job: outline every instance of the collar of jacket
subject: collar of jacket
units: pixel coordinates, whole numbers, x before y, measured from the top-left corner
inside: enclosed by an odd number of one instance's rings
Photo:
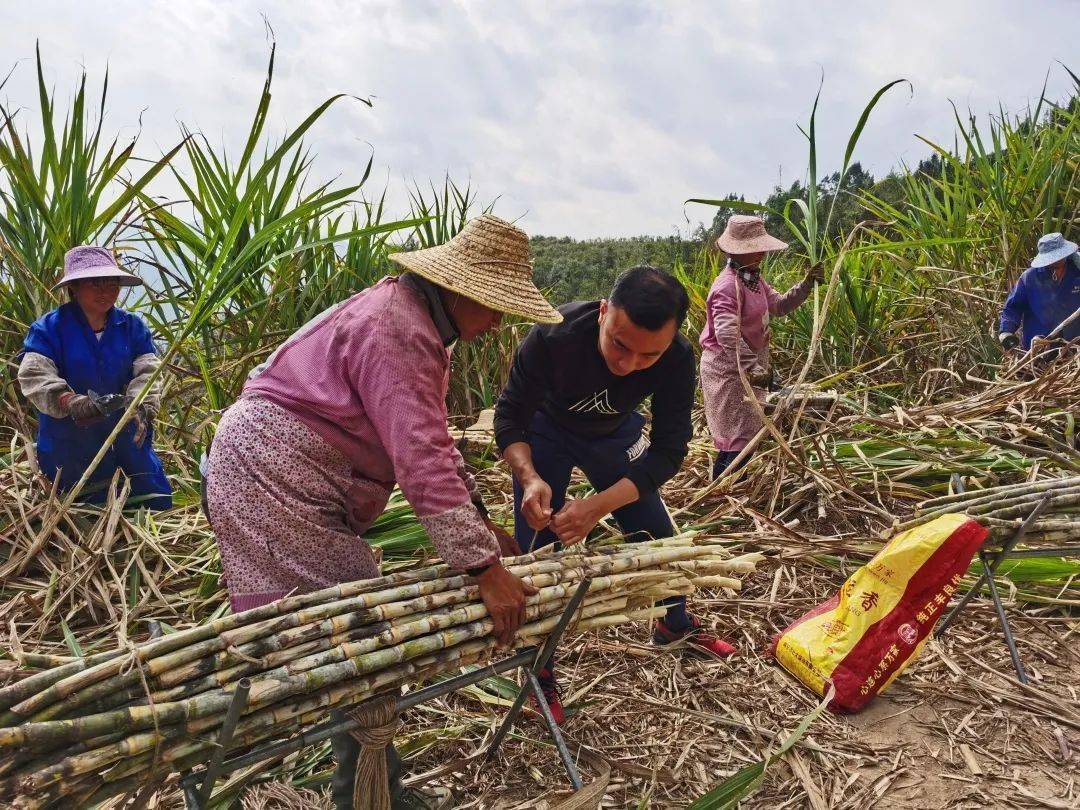
[[[1061,283],[1074,274],[1080,275],[1080,261],[1073,262],[1072,257],[1068,257],[1062,267],[1059,276],[1057,271],[1050,266],[1035,268],[1036,272],[1048,277],[1055,282]]]
[[[68,301],[63,306],[70,307],[70,311],[75,319],[90,329],[90,325],[80,305],[75,301]],[[106,327],[111,326],[116,326],[121,323],[124,313],[120,308],[113,306],[106,314],[105,321]]]
[[[401,277],[401,282],[420,294],[424,300],[444,346],[448,347],[460,337],[459,331],[451,316],[446,310],[437,286],[426,279],[414,273],[406,272]]]

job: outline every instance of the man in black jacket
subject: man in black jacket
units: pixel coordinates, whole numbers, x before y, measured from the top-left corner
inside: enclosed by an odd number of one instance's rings
[[[655,268],[641,265],[621,273],[608,300],[564,304],[561,324],[534,326],[518,349],[507,384],[498,401],[495,416],[495,439],[514,476],[515,536],[523,552],[557,541],[566,546],[582,541],[604,516],[611,514],[631,542],[672,536],[674,529],[658,489],[679,470],[692,435],[691,414],[695,389],[695,359],[689,342],[678,332],[689,308],[687,293],[674,277]],[[717,657],[731,654],[735,648],[702,630],[699,620],[687,613],[683,596],[667,600],[668,613],[654,628],[654,641],[664,645],[684,640],[695,649]],[[567,501],[565,495],[574,466],[581,469],[597,492],[589,497]],[[562,718],[551,661],[540,679],[557,720]],[[649,397],[652,423],[648,437],[643,432],[646,419],[636,410]]]

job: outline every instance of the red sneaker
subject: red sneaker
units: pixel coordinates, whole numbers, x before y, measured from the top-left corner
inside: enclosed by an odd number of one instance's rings
[[[553,672],[545,668],[536,675],[542,689],[541,690],[548,705],[553,719],[558,726],[563,725],[565,718],[564,708],[561,702],[558,684]],[[542,713],[534,695],[530,692],[529,698],[530,708],[530,715],[541,722],[544,722]]]
[[[660,646],[671,646],[685,641],[689,651],[715,658],[726,658],[737,652],[737,648],[714,635],[703,630],[700,621],[697,617],[691,616],[691,626],[682,631],[672,631],[664,624],[663,620],[656,620],[653,636],[653,643]]]

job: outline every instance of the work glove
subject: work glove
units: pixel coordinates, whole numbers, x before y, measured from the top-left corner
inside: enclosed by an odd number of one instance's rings
[[[809,268],[807,272],[806,278],[816,285],[824,283],[825,278],[823,262],[818,262]]]
[[[773,379],[773,373],[772,369],[764,369],[760,367],[755,367],[747,374],[748,380],[751,385],[758,388],[768,388]]]
[[[135,426],[135,430],[133,440],[136,447],[142,447],[148,434],[154,418],[156,414],[156,408],[149,404],[145,403],[141,403],[136,409],[133,415],[133,419]]]
[[[61,397],[61,405],[66,411],[67,416],[71,418],[79,425],[84,425],[100,419],[103,415],[101,411],[89,396],[71,393]]]
[[[1003,350],[1007,352],[1016,348],[1019,344],[1019,340],[1014,333],[1003,332],[998,335],[999,342]]]

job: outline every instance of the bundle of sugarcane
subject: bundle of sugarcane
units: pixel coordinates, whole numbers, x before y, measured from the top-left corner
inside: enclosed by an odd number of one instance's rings
[[[1043,498],[1049,495],[1049,500],[1043,511],[1029,527],[1024,538],[1025,543],[1058,543],[1080,540],[1080,475],[1066,478],[1056,478],[957,493],[929,500],[920,504],[915,518],[900,525],[897,529],[905,529],[947,513],[963,512],[987,527],[993,539],[1002,539],[1010,536]]]
[[[208,759],[239,679],[248,678],[251,690],[229,750],[292,733],[324,716],[329,708],[347,706],[483,659],[495,648],[492,626],[474,580],[440,564],[292,597],[181,632],[48,669],[0,690],[0,799],[17,807],[84,806],[162,779]],[[581,631],[660,616],[656,601],[703,587],[739,589],[739,575],[753,571],[759,555],[732,556],[716,541],[686,535],[648,543],[528,555],[503,561],[511,570],[540,590],[529,601],[517,643],[536,643],[552,629],[582,578],[593,580],[573,624]]]

